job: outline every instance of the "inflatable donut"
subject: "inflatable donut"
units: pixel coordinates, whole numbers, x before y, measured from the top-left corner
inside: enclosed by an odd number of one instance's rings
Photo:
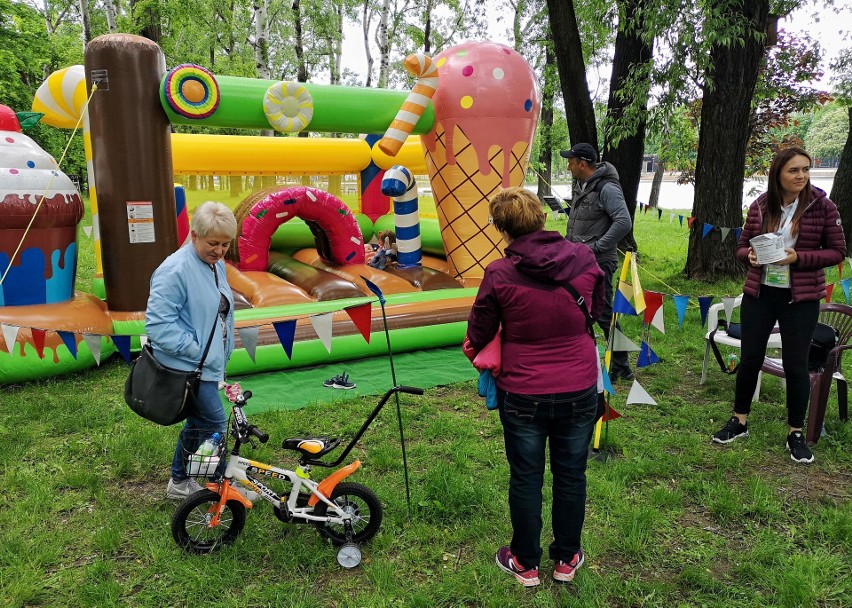
[[[270,125],[277,131],[287,133],[294,133],[304,130],[308,125],[313,117],[314,107],[313,99],[306,87],[297,82],[283,81],[270,86],[265,93],[263,100],[264,113]]]

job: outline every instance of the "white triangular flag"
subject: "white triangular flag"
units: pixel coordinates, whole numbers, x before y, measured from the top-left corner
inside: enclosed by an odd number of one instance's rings
[[[147,334],[139,336],[140,342],[140,347],[144,347],[148,342],[149,340]]]
[[[613,337],[612,352],[637,352],[642,349],[626,337],[621,331],[616,328],[612,328],[614,332]]]
[[[99,366],[101,361],[101,336],[97,334],[85,333],[84,332],[83,337],[97,365]]]
[[[17,335],[20,328],[17,326],[4,324],[0,324],[7,350],[10,354],[14,354],[14,347]]]
[[[673,223],[673,220],[675,216],[675,213],[672,212],[670,215],[670,224]]]
[[[727,322],[730,324],[732,317],[733,310],[735,306],[735,297],[725,296],[721,298],[725,312]]]
[[[651,397],[639,383],[637,380],[634,380],[627,398],[626,404],[644,404],[657,405],[656,401]]]
[[[663,306],[660,306],[655,313],[652,319],[651,324],[662,333],[665,334],[664,319],[664,313]]]
[[[731,229],[727,227],[722,227],[720,228],[721,232],[721,242],[724,242]]]
[[[92,226],[83,226],[82,229],[86,236],[90,238],[91,238],[93,230]]]
[[[238,328],[237,330],[245,348],[252,362],[256,364],[256,349],[259,330],[259,326],[255,326],[249,327]]]
[[[312,325],[318,336],[329,353],[331,352],[332,326],[333,322],[333,312],[309,316]]]

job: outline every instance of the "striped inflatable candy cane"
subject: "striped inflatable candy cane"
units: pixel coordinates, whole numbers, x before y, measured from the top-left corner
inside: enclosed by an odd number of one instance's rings
[[[395,165],[386,171],[381,184],[381,190],[384,195],[393,197],[394,203],[396,242],[398,250],[397,255],[398,267],[416,266],[421,264],[422,258],[417,183],[411,172],[405,167],[401,165]]]
[[[390,157],[394,157],[412,131],[428,105],[438,86],[438,69],[429,56],[421,53],[409,55],[405,60],[404,66],[408,72],[418,78],[416,83],[378,145],[381,150]]]

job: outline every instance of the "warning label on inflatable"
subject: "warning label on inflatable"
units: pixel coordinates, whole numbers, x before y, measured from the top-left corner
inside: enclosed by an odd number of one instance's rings
[[[153,203],[150,201],[126,201],[130,243],[150,243],[155,242],[155,235],[153,211]]]

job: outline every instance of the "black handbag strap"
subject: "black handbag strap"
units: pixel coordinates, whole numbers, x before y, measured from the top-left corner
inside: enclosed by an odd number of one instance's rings
[[[575,300],[577,304],[583,313],[586,320],[587,329],[594,340],[595,336],[594,329],[595,319],[591,314],[585,302],[585,298],[577,292],[577,291],[570,282],[563,285],[563,286]]]
[[[736,374],[739,367],[739,362],[734,368],[730,369],[725,363],[722,358],[722,356],[715,341],[715,336],[719,329],[727,329],[727,324],[723,321],[719,319],[719,323],[715,329],[709,334],[708,339],[715,357],[720,368],[723,373],[731,375]]]

